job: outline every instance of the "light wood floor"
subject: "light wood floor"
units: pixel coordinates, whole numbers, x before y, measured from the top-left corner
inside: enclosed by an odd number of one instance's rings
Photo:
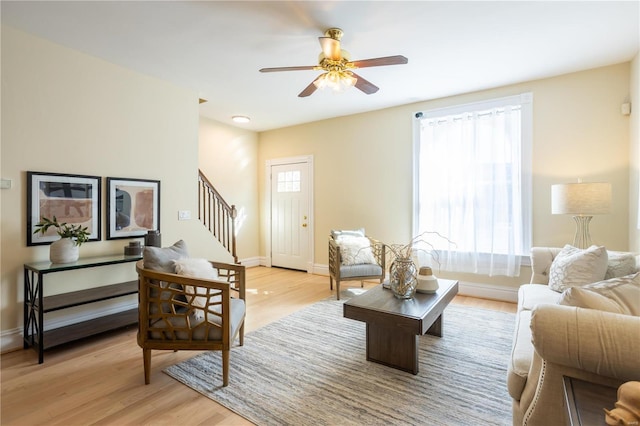
[[[1,355],[1,400],[0,423],[4,425],[87,425],[91,424],[120,425],[162,424],[167,425],[243,425],[251,424],[239,416],[162,373],[164,368],[193,356],[198,352],[153,351],[151,384],[144,386],[142,353],[136,342],[136,327],[130,327],[46,351],[44,364],[38,365],[36,352],[32,350],[20,350]],[[246,333],[251,331],[331,295],[327,277],[275,268],[256,267],[248,269]],[[460,296],[451,303],[515,313],[516,304]],[[347,282],[342,284],[343,291],[349,287],[360,287],[358,282]],[[375,286],[375,283],[365,283],[365,288]],[[229,384],[233,387],[233,375]],[[233,350],[230,358],[233,364]]]

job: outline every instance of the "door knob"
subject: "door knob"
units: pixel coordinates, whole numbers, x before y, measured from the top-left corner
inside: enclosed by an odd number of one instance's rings
[[[303,223],[302,226],[302,227],[306,228],[307,227],[307,223]]]

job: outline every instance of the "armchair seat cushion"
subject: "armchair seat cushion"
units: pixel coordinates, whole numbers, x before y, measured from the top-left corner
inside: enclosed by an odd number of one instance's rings
[[[340,265],[340,275],[342,279],[346,279],[350,278],[359,277],[380,276],[383,274],[382,267],[377,264],[359,264],[355,265]]]
[[[159,339],[165,341],[166,339],[177,340],[190,340],[201,341],[205,340],[218,341],[222,339],[222,329],[220,328],[221,320],[219,316],[211,313],[207,313],[207,320],[199,319],[193,312],[191,315],[177,316],[170,316],[154,323],[150,330],[152,339]],[[233,298],[230,301],[230,330],[231,336],[235,336],[243,322],[246,311],[245,300]],[[210,324],[215,324],[215,326],[210,326]]]

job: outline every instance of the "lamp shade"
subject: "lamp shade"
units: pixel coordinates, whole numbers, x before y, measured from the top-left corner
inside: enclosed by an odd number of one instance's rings
[[[573,183],[552,185],[552,214],[594,215],[599,214],[608,214],[611,210],[611,183]]]

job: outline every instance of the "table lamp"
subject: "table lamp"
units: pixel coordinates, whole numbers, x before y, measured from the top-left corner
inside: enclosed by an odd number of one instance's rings
[[[611,184],[598,182],[590,183],[580,183],[556,184],[552,186],[552,214],[572,214],[573,218],[576,223],[576,231],[573,244],[574,246],[582,249],[587,248],[591,245],[591,239],[589,231],[589,224],[593,215],[610,213],[611,207]]]

